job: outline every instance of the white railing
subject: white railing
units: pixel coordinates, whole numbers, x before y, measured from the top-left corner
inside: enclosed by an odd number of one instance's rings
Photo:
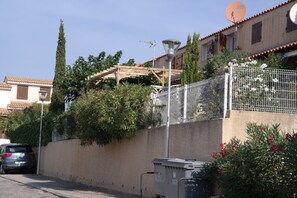
[[[171,92],[171,103],[170,116],[171,124],[177,123],[188,122],[199,120],[206,120],[225,117],[228,110],[258,111],[265,112],[297,113],[297,71],[288,70],[264,69],[254,67],[248,68],[235,67],[230,69],[230,74],[227,74],[181,87],[172,87]],[[163,121],[161,125],[165,125],[167,108],[167,92],[163,91],[154,95],[153,102],[158,107],[154,107],[155,112],[160,113]]]
[[[297,113],[297,72],[292,70],[267,69],[255,68],[237,68],[239,67],[233,69],[232,88],[232,92],[235,94],[232,94],[232,109],[236,109],[250,111],[272,112],[293,113]]]

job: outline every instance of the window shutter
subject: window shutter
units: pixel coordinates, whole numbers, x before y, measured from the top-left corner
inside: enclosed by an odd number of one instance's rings
[[[287,33],[292,31],[297,30],[297,24],[294,24],[291,20],[289,15],[290,11],[288,11],[286,15],[287,19],[287,24],[286,31]]]
[[[258,23],[252,25],[252,44],[254,44],[260,42],[262,38],[262,22],[258,22]]]
[[[27,100],[28,98],[28,86],[24,85],[17,85],[17,99],[23,100]]]

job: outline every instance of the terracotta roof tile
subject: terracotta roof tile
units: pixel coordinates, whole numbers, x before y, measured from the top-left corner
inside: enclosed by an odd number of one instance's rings
[[[289,1],[280,4],[269,9],[252,16],[244,19],[238,22],[238,24],[241,24],[247,21],[252,19],[269,12],[274,10],[285,5],[290,3],[291,2],[296,1],[294,0],[287,0]],[[210,34],[200,39],[201,40],[203,40],[215,35],[226,30],[235,26],[235,24],[233,24],[220,30]]]
[[[238,24],[240,24],[244,22],[252,19],[259,16],[274,10],[287,4],[296,0],[287,0],[289,1],[280,4],[269,9],[252,16],[242,20],[243,21],[239,21]],[[229,26],[228,26],[222,29],[212,33],[208,35],[201,38],[200,37],[200,41],[201,41],[208,38],[213,36],[226,30],[235,26],[234,24]],[[166,54],[165,54],[163,55],[162,55],[154,59],[159,59],[166,56]],[[186,47],[186,45],[182,46],[177,50],[180,50]]]
[[[269,49],[265,51],[260,52],[250,56],[252,57],[250,58],[256,58],[263,55],[269,54],[269,53],[278,51],[291,47],[297,46],[297,41],[295,42],[294,42],[286,44],[276,47]]]
[[[0,88],[11,88],[11,85],[8,84],[4,82],[0,82]]]
[[[7,115],[11,112],[9,110],[4,108],[0,108],[0,116],[9,116]]]
[[[11,76],[6,76],[5,79],[6,77],[6,81],[17,82],[24,83],[28,83],[39,84],[52,85],[53,81],[51,80],[42,79],[28,78],[19,77]]]
[[[33,104],[30,102],[24,102],[14,101],[10,101],[12,102],[8,105],[8,109],[23,109],[31,106]]]

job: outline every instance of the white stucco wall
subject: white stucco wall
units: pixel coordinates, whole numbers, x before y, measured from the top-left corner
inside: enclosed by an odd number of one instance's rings
[[[10,98],[12,100],[18,100],[16,99],[17,93],[17,85],[11,85],[12,89],[11,87]]]
[[[28,89],[28,99],[26,100],[21,100],[17,99],[17,85],[11,85],[12,87],[10,94],[10,99],[11,101],[15,101],[32,102],[40,102],[39,99],[39,95],[40,87],[46,87],[45,85],[31,86],[29,84]],[[49,101],[45,101],[45,103],[50,103]],[[51,91],[52,93],[52,88]],[[52,94],[51,92],[50,94]]]
[[[39,101],[39,95],[40,87],[30,86],[28,88],[28,101],[31,102],[35,102]]]
[[[0,108],[7,108],[7,106],[10,102],[10,90],[4,89],[6,90],[0,90],[0,97],[1,95],[0,100]]]

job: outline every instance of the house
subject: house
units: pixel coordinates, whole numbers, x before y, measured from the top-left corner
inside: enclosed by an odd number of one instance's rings
[[[8,115],[10,111],[23,109],[30,106],[35,102],[41,102],[39,98],[39,91],[43,90],[48,92],[47,98],[44,100],[45,104],[51,103],[50,101],[52,90],[52,80],[38,79],[9,76],[5,76],[4,82],[0,82],[0,116],[4,116],[4,117]]]
[[[0,82],[0,118],[3,119],[8,116],[11,111],[16,110],[20,110],[31,106],[35,102],[41,102],[39,98],[39,91],[43,90],[49,93],[46,98],[44,103],[49,105],[52,92],[52,80],[36,79],[32,78],[28,78],[9,76],[5,76],[4,82]],[[5,137],[5,129],[0,128],[0,137]]]
[[[253,58],[263,58],[272,52],[281,53],[288,58],[287,64],[289,64],[289,68],[293,69],[297,69],[297,25],[290,20],[289,11],[296,2],[295,0],[290,0],[272,8],[238,22],[208,35],[200,39],[200,56],[201,66],[203,69],[210,54],[218,54],[224,48],[230,51],[238,50],[249,54]],[[174,61],[172,63],[172,69],[181,69],[183,62],[183,57],[186,50],[186,46],[184,46],[179,49]],[[167,64],[167,59],[166,54],[157,58],[155,62],[155,67],[162,67]]]

